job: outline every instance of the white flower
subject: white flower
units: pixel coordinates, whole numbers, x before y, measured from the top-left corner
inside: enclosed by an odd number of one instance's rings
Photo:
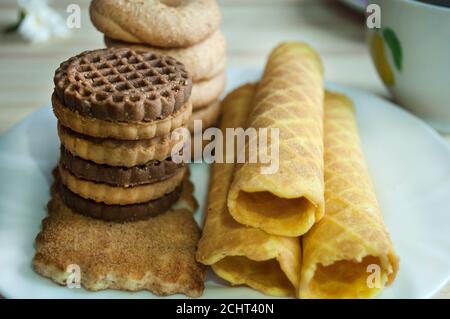
[[[70,33],[70,32],[61,16],[54,10],[47,5],[46,1],[42,0],[18,0],[19,9],[24,12],[25,16],[19,26],[18,31],[26,40],[33,42],[46,42],[51,36],[62,37],[67,37]]]

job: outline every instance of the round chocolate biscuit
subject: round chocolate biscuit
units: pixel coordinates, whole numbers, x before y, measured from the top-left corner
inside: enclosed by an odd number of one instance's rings
[[[60,150],[60,161],[63,166],[74,175],[79,178],[97,182],[104,183],[116,186],[132,186],[159,182],[171,177],[180,169],[186,165],[183,163],[175,163],[169,158],[159,161],[153,160],[145,164],[131,167],[114,167],[102,164],[97,164],[91,161],[83,159],[73,154],[61,145]]]
[[[175,190],[158,199],[141,204],[123,205],[109,205],[92,201],[93,200],[86,199],[72,192],[58,179],[57,184],[64,202],[69,208],[78,213],[93,218],[107,221],[122,222],[128,222],[146,219],[165,212],[170,209],[173,204],[181,197],[182,186],[177,187]]]
[[[183,64],[171,57],[127,48],[109,48],[84,52],[62,63],[56,71],[54,76],[55,92],[65,106],[77,111],[83,115],[105,120],[129,122],[150,121],[162,119],[172,114],[182,107],[189,99],[192,87],[192,80]]]

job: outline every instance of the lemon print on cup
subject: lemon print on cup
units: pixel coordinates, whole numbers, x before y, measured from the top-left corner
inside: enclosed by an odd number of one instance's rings
[[[395,83],[395,76],[392,68],[388,61],[386,53],[389,52],[391,55],[394,62],[395,68],[400,72],[402,68],[402,63],[403,57],[400,42],[397,37],[394,31],[390,28],[386,28],[381,31],[374,33],[372,37],[370,47],[375,66],[379,75],[383,81],[387,86],[393,86]],[[385,42],[389,50],[388,52],[385,48]]]

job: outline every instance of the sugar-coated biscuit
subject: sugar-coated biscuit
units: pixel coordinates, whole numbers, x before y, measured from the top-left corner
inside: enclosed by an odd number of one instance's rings
[[[154,47],[143,44],[130,43],[112,39],[105,36],[104,40],[106,47],[128,47],[135,50],[146,50],[157,54],[170,56],[183,63],[190,74],[193,82],[196,82],[211,78],[223,71],[224,71],[226,62],[226,48],[224,36],[220,30],[216,30],[212,35],[201,42],[192,46],[184,48],[164,48]]]
[[[204,40],[219,28],[221,17],[220,12],[215,0],[92,0],[90,7],[90,13],[91,21],[98,30],[110,38],[133,43],[145,43],[153,46],[166,48],[185,47],[191,46]]]
[[[194,120],[202,120],[202,128],[203,130],[212,126],[217,123],[221,110],[221,105],[220,100],[217,100],[205,107],[197,110],[193,113],[190,122],[188,126],[190,132],[193,133],[194,131]]]
[[[221,96],[225,87],[225,83],[226,77],[225,72],[222,72],[210,79],[198,82],[193,83],[191,98],[192,106],[193,110],[197,110],[211,104]]]

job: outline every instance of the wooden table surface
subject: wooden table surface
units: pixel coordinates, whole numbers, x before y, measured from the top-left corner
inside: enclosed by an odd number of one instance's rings
[[[365,41],[363,16],[332,0],[219,0],[223,17],[222,29],[227,40],[228,66],[262,67],[271,48],[282,40],[297,39],[306,41],[318,50],[324,61],[327,80],[371,92],[388,99],[389,95],[378,77],[371,61]],[[52,80],[54,71],[60,62],[69,57],[84,50],[103,47],[102,35],[91,25],[87,11],[89,0],[55,0],[49,2],[51,6],[60,11],[63,17],[67,17],[66,9],[68,4],[74,3],[79,4],[82,10],[81,28],[72,30],[72,35],[69,39],[53,40],[44,44],[28,44],[16,36],[0,36],[0,134],[38,108],[49,104],[53,85]],[[16,0],[1,0],[0,5],[0,29],[15,21],[17,17]],[[450,283],[435,296],[439,298],[450,298]],[[450,142],[450,135],[444,137]]]

